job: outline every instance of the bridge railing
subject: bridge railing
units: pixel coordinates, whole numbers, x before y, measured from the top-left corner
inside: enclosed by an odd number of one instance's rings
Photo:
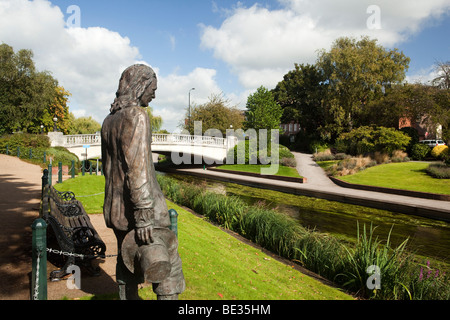
[[[227,139],[208,136],[197,136],[181,134],[152,134],[152,143],[155,144],[193,145],[214,146],[223,147],[227,147]]]
[[[64,136],[64,145],[66,146],[83,145],[100,144],[101,142],[101,136],[97,134],[87,134],[83,135],[68,135]]]
[[[228,148],[233,147],[237,142],[235,137],[228,138],[223,138],[208,136],[181,134],[152,134],[152,144],[162,144],[185,145],[189,145],[206,146]],[[101,145],[101,136],[98,134],[66,135],[60,134],[54,139],[52,145],[57,146],[70,147],[84,145]]]

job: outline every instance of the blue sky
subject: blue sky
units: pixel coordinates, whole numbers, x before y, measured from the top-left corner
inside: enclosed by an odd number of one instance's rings
[[[412,59],[406,81],[427,82],[436,75],[433,69],[435,61],[450,61],[450,0],[377,0],[274,0],[270,1],[198,0],[168,0],[164,1],[134,0],[126,1],[84,0],[0,0],[0,41],[13,46],[15,50],[26,48],[33,50],[38,70],[50,70],[63,86],[72,93],[69,109],[77,116],[92,116],[101,123],[107,114],[114,97],[120,75],[124,68],[136,62],[150,64],[157,72],[159,81],[156,98],[151,104],[155,114],[162,116],[164,128],[172,132],[177,130],[188,104],[188,91],[193,87],[191,103],[198,104],[205,102],[211,94],[223,93],[230,103],[243,109],[248,96],[262,84],[271,90],[285,73],[293,68],[294,63],[314,63],[319,49],[328,49],[333,41],[340,36],[368,36],[376,39],[386,48],[398,48]],[[73,5],[79,8],[80,17],[77,28],[68,28],[67,23],[74,15],[66,10]],[[377,19],[377,28],[370,28],[366,22],[371,18]],[[374,5],[379,9],[378,13],[367,9]]]

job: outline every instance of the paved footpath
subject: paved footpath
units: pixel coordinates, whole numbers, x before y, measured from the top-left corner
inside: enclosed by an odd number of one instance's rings
[[[42,169],[38,166],[26,163],[16,158],[0,154],[0,300],[30,300],[31,250],[31,225],[35,219],[39,217]],[[339,187],[330,181],[325,175],[322,170],[312,159],[311,155],[295,153],[298,165],[297,169],[301,175],[307,178],[308,182],[304,184],[218,172],[207,170],[191,168],[178,169],[184,173],[206,177],[258,187],[354,203],[378,205],[386,209],[409,209],[413,212],[419,210],[435,210],[446,217],[450,217],[450,209],[449,202],[445,201],[422,199],[376,192],[357,190]],[[82,290],[67,290],[66,281],[48,283],[48,300],[58,300],[64,297],[75,298],[92,294],[117,293],[117,286],[115,282],[115,258],[107,258],[99,261],[101,269],[100,277],[82,276]],[[105,226],[103,215],[90,215],[91,221],[107,246],[106,254],[113,255],[117,253],[115,234]],[[52,264],[48,263],[48,273],[56,269]]]
[[[42,170],[39,166],[30,164],[22,161],[17,158],[0,154],[0,300],[30,300],[30,292],[32,224],[39,216]],[[82,290],[67,289],[67,281],[53,282],[48,282],[48,300],[59,300],[64,297],[71,298],[78,298],[86,295],[112,293],[117,292],[117,286],[115,282],[115,271],[116,257],[99,260],[101,275],[97,277],[91,277],[82,273]],[[107,246],[106,254],[111,255],[117,254],[115,234],[105,226],[103,215],[99,215],[90,215],[91,221]],[[48,262],[47,267],[48,277],[50,272],[59,268]]]

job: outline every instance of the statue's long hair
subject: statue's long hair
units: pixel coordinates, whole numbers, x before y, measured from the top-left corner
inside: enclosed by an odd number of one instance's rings
[[[129,67],[123,72],[119,83],[119,87],[117,91],[115,100],[111,106],[110,112],[112,114],[121,109],[134,106],[141,106],[141,98],[146,90],[156,79],[156,75],[152,68],[146,65],[141,64],[137,64]]]

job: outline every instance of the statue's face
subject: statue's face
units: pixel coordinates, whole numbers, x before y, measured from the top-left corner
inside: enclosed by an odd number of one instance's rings
[[[144,93],[144,94],[141,99],[141,104],[143,107],[147,107],[150,101],[152,101],[155,97],[155,93],[157,89],[157,82],[155,79],[149,87],[148,87]]]

